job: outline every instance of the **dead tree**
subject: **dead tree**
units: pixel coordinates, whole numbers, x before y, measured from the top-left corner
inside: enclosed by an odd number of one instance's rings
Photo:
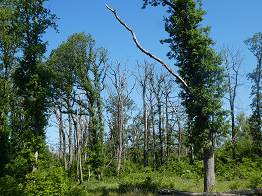
[[[158,157],[156,147],[156,140],[155,123],[155,110],[154,97],[155,99],[154,90],[155,82],[154,78],[154,74],[153,71],[150,75],[150,81],[149,94],[149,98],[150,110],[149,108],[150,114],[150,121],[149,121],[151,126],[152,132],[152,140],[153,138],[152,145],[153,164],[153,168],[156,169],[158,164]]]
[[[139,65],[139,67],[143,67],[143,75],[138,78],[140,84],[142,88],[143,106],[143,124],[144,128],[143,133],[144,131],[144,144],[143,148],[144,163],[144,167],[148,166],[148,149],[149,143],[148,119],[148,115],[147,102],[146,98],[148,85],[150,74],[151,76],[152,69],[152,65],[145,61],[144,64],[145,65]]]
[[[164,136],[163,121],[162,112],[163,106],[162,108],[163,102],[162,104],[163,93],[164,89],[163,88],[164,82],[166,78],[166,75],[160,74],[159,76],[155,76],[156,83],[155,84],[153,87],[154,94],[156,99],[157,110],[158,120],[158,133],[160,150],[159,155],[159,162],[157,165],[157,167],[162,165],[163,164],[164,150]]]
[[[233,146],[232,151],[232,155],[234,159],[236,155],[236,136],[235,115],[235,102],[237,93],[237,89],[239,85],[239,70],[243,60],[243,58],[241,54],[239,49],[235,50],[231,49],[228,47],[224,47],[222,50],[223,65],[224,65],[226,73],[226,82],[227,90],[229,97],[227,97],[230,106],[231,126],[231,141]]]
[[[120,66],[120,64],[117,64],[116,68],[110,70],[110,73],[108,77],[109,77],[112,83],[113,88],[111,89],[109,102],[110,102],[109,106],[107,107],[108,111],[112,114],[112,120],[111,124],[112,129],[111,132],[111,136],[114,138],[115,142],[116,169],[118,174],[119,174],[121,168],[124,160],[125,139],[126,141],[125,135],[125,131],[127,120],[127,115],[126,110],[129,109],[131,103],[130,100],[130,92],[128,92],[127,85],[127,76],[125,72],[121,71]]]
[[[171,139],[172,133],[172,129],[171,131],[170,123],[169,110],[168,110],[170,107],[170,96],[172,88],[171,80],[164,80],[164,86],[163,93],[164,97],[165,113],[165,122],[166,140],[166,154],[167,160],[169,160],[171,148],[172,142],[171,143],[172,137]]]

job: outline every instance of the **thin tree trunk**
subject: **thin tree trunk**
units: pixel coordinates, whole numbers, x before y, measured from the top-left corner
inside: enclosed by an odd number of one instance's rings
[[[161,106],[160,91],[160,87],[159,87],[157,96],[157,100],[158,114],[158,129],[159,133],[160,147],[160,165],[164,164],[163,163],[163,143],[162,128],[162,123],[161,112],[162,108]]]
[[[262,66],[262,58],[259,58],[257,68],[257,73],[256,90],[256,115],[258,120],[257,122],[259,130],[261,131],[261,103],[260,105],[261,99],[261,82]]]
[[[152,129],[153,145],[153,168],[156,169],[157,169],[158,162],[158,158],[156,148],[156,142],[155,125],[155,114],[154,109],[153,96],[154,88],[153,90],[154,86],[154,80],[153,75],[151,75],[150,80],[150,117]]]
[[[35,151],[34,156],[35,160],[35,164],[34,162],[32,171],[33,172],[37,171],[37,167],[38,157],[38,151]]]
[[[167,92],[166,91],[165,100],[165,117],[166,123],[165,121],[166,137],[166,151],[167,161],[169,161],[170,154],[171,148],[171,131],[169,125],[169,121],[168,106],[168,96],[169,96]]]
[[[58,153],[59,161],[62,157],[62,137],[61,126],[60,128],[61,124],[61,119],[59,117],[59,113],[55,114],[58,115],[57,120],[58,120],[59,128],[59,151]]]
[[[146,98],[146,78],[144,79],[143,90],[143,112],[144,128],[144,167],[148,166],[148,138],[147,121],[148,121],[147,117],[147,113]],[[146,72],[145,73],[146,75]]]
[[[178,118],[177,122],[179,135],[178,142],[178,160],[180,163],[181,158],[182,144],[182,132],[180,122]]]
[[[80,183],[80,185],[83,181],[82,165],[81,154],[80,140],[79,135],[80,137],[78,122],[79,124],[78,120],[78,116],[74,116],[76,117],[72,117],[74,123],[75,133],[75,139],[76,153],[77,169],[77,173],[78,179]]]
[[[69,148],[68,146],[69,152],[69,168],[71,169],[73,162],[73,138],[72,123],[71,108],[69,104],[69,103],[68,101],[67,106],[69,108],[67,108],[69,112],[68,115],[68,142]]]
[[[66,136],[63,123],[63,115],[61,111],[60,112],[60,122],[61,124],[59,126],[61,130],[62,142],[62,147],[63,145],[62,152],[64,163],[65,170],[67,170],[67,165],[66,150]]]
[[[56,110],[55,109],[55,114],[58,122],[59,130],[59,158],[62,159],[63,159],[64,163],[65,170],[67,170],[67,166],[66,151],[66,139],[64,127],[63,122],[63,116],[60,108]]]
[[[117,174],[119,175],[120,170],[122,161],[123,144],[123,109],[122,96],[120,93],[118,103],[118,123],[117,121],[118,125],[118,136],[117,140],[118,138],[117,155]]]

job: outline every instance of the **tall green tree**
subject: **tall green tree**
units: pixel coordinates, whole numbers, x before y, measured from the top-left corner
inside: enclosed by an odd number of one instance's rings
[[[21,34],[18,21],[14,12],[14,8],[10,2],[4,0],[0,2],[0,85],[0,146],[0,152],[1,156],[0,163],[0,175],[4,175],[6,170],[4,170],[5,164],[8,163],[10,156],[10,136],[11,132],[10,123],[10,118],[11,106],[13,103],[14,98],[13,81],[11,77],[17,62],[15,56],[18,50],[21,36]]]
[[[251,96],[253,97],[251,105],[252,110],[252,114],[249,120],[250,122],[250,129],[252,136],[254,142],[255,152],[257,155],[262,156],[262,123],[261,119],[262,111],[262,96],[261,92],[262,88],[262,33],[260,32],[255,34],[250,38],[246,40],[245,39],[245,43],[249,49],[255,57],[257,62],[256,66],[253,72],[248,74],[248,78],[250,79],[252,83],[251,92]]]
[[[9,1],[12,2],[14,7],[16,16],[19,22],[22,34],[20,49],[21,47],[21,57],[14,75],[14,85],[16,89],[17,103],[17,107],[15,108],[12,121],[14,132],[12,140],[15,147],[14,152],[15,157],[18,158],[19,153],[26,154],[27,158],[26,157],[27,164],[25,164],[28,170],[36,170],[37,166],[37,161],[39,153],[43,150],[45,134],[45,127],[47,124],[47,115],[49,92],[48,76],[43,63],[43,57],[46,50],[46,42],[43,41],[42,38],[47,29],[50,27],[56,28],[55,19],[56,19],[55,15],[51,13],[51,11],[44,7],[45,0],[32,0],[30,1],[24,0]],[[25,156],[20,154],[23,158]],[[34,153],[33,158],[31,158]]]
[[[221,108],[222,103],[221,103],[224,93],[222,83],[223,85],[223,69],[219,66],[221,63],[221,59],[211,47],[214,43],[208,36],[209,27],[200,27],[205,13],[201,7],[201,1],[187,0],[178,0],[162,1],[160,0],[148,1],[147,0],[143,3],[155,6],[159,4],[167,5],[168,9],[169,17],[166,18],[165,29],[169,34],[169,38],[161,41],[170,45],[170,50],[167,57],[177,60],[175,64],[179,69],[180,76],[187,82],[189,89],[185,89],[181,93],[182,102],[188,115],[189,131],[192,136],[191,142],[194,144],[194,149],[199,153],[203,150],[204,176],[204,191],[208,192],[213,190],[215,184],[214,155],[215,138],[220,132],[223,119],[223,112]]]

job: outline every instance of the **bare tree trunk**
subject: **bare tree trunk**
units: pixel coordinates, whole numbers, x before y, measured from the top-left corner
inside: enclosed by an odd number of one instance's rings
[[[146,96],[146,86],[147,80],[146,76],[144,76],[145,78],[144,77],[143,90],[143,113],[144,129],[144,167],[148,166],[148,134],[147,125],[148,127],[147,123],[148,119],[147,118],[147,113]],[[146,67],[145,68],[145,75],[147,74]]]
[[[59,117],[59,112],[57,111],[56,110],[57,114],[56,112],[58,124],[59,128],[58,127],[59,133],[59,147],[58,156],[60,160],[62,157],[62,133],[60,125],[61,127],[61,119]]]
[[[117,174],[119,175],[120,170],[122,161],[123,145],[123,122],[124,124],[123,119],[124,121],[123,116],[123,105],[122,94],[120,94],[118,102],[118,123],[117,121],[118,125],[118,139],[117,156]]]
[[[156,139],[155,128],[155,124],[154,126],[155,118],[153,113],[151,116],[152,126],[153,142],[153,161],[154,159],[153,163],[154,169],[156,169],[158,164],[158,157],[156,147]]]
[[[161,117],[162,111],[161,101],[160,94],[160,85],[158,88],[157,96],[157,100],[158,116],[158,130],[159,134],[160,146],[160,165],[164,164],[163,163],[163,139],[162,132],[163,134],[162,129],[162,117],[161,119],[162,115]]]
[[[59,158],[61,159],[63,158],[65,170],[67,170],[67,166],[66,151],[66,137],[64,128],[63,119],[63,115],[60,108],[55,110],[55,114],[58,122],[59,130],[59,141],[60,139],[59,144],[60,147],[59,152]]]
[[[66,153],[66,136],[65,131],[63,126],[62,132],[63,146],[63,157],[65,170],[69,169],[68,168],[67,158]],[[61,116],[62,119],[62,113],[60,114]]]
[[[209,135],[208,142],[207,146],[203,149],[203,155],[204,173],[204,192],[211,192],[214,190],[215,182],[215,170],[214,153],[214,138],[212,133],[210,131]]]
[[[153,99],[154,89],[154,77],[152,74],[150,77],[150,101],[149,99],[150,103],[150,117],[152,129],[153,145],[153,168],[156,169],[158,164],[158,158],[156,148],[156,142],[155,125],[155,115]]]
[[[69,112],[68,115],[68,143],[69,147],[68,145],[69,153],[69,168],[71,169],[73,162],[73,137],[72,122],[71,107],[69,104],[69,102],[67,102],[67,107],[69,108],[67,108]]]
[[[215,182],[215,172],[214,155],[214,151],[213,147],[211,147],[204,150],[204,184],[204,192],[212,192],[214,190]]]
[[[37,171],[37,167],[38,157],[38,151],[35,151],[34,156],[35,160],[35,164],[33,166],[32,172],[33,172]]]
[[[167,161],[169,160],[171,148],[171,131],[169,125],[169,120],[168,105],[168,100],[169,94],[166,90],[165,99],[165,119],[166,123],[165,121],[166,138],[166,151]]]
[[[77,173],[78,179],[80,183],[80,185],[83,181],[82,165],[81,161],[82,163],[81,157],[81,153],[80,138],[79,139],[80,134],[79,125],[78,116],[76,115],[77,116],[72,116],[73,122],[74,122],[75,134],[75,139],[76,153],[77,169]]]
[[[179,133],[178,138],[179,136],[178,141],[178,160],[180,163],[181,158],[182,144],[182,132],[181,128],[180,121],[181,120],[177,119],[178,131],[178,135]]]

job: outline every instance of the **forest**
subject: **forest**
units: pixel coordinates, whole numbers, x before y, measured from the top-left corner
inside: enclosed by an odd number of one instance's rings
[[[133,70],[110,55],[110,51],[102,46],[98,46],[97,41],[89,32],[75,32],[62,42],[47,55],[48,40],[43,40],[48,29],[52,29],[58,33],[64,29],[58,26],[59,16],[46,6],[47,0],[0,0],[0,195],[6,196],[27,195],[145,195],[174,195],[198,193],[231,192],[242,190],[253,190],[252,194],[262,194],[262,93],[262,32],[256,32],[242,41],[255,61],[254,65],[243,65],[245,55],[240,49],[226,46],[219,50],[215,49],[215,41],[211,38],[209,24],[204,23],[206,13],[201,0],[140,0],[140,9],[149,10],[165,9],[166,15],[163,22],[166,37],[159,41],[170,48],[167,57],[170,61],[166,62],[143,46],[124,13],[107,5],[103,6],[119,29],[125,31],[136,49],[149,60],[138,60]],[[251,82],[250,93],[245,95],[250,101],[250,113],[237,110],[239,89],[245,80]],[[49,128],[58,135],[57,145],[53,146],[47,143],[47,132]],[[240,69],[244,66],[248,69],[243,81]],[[111,38],[117,46],[118,40],[115,36]]]

